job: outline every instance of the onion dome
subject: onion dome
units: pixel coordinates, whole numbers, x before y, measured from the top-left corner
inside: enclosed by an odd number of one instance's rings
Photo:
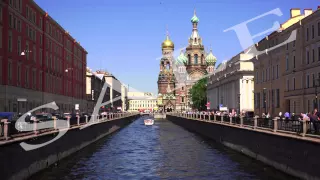
[[[198,23],[199,21],[198,17],[196,15],[196,10],[194,10],[194,14],[192,18],[191,17],[191,22],[194,23]]]
[[[179,56],[177,57],[176,62],[177,65],[181,65],[186,64],[188,59],[187,58],[184,54],[182,49],[181,52]]]
[[[210,65],[215,65],[215,64],[217,60],[217,58],[213,55],[212,50],[213,49],[210,49],[210,53],[206,56],[206,60],[205,58],[207,64]]]
[[[167,33],[165,42],[164,40],[162,44],[162,49],[174,49],[174,43],[170,40],[168,31]]]

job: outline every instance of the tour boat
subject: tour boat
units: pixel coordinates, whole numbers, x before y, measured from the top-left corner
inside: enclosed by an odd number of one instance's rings
[[[153,125],[154,124],[154,120],[152,119],[146,119],[145,121],[144,119],[144,124],[147,125]]]

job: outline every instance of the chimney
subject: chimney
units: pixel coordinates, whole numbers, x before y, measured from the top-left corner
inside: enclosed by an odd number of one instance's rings
[[[304,9],[304,13],[305,17],[306,17],[312,14],[313,12],[313,10],[311,9]]]
[[[301,13],[300,9],[296,8],[292,8],[290,11],[290,16],[291,14],[290,18],[294,18],[293,17],[301,15]]]

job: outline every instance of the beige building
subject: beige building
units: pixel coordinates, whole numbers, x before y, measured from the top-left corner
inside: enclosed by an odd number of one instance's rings
[[[301,9],[291,9],[290,19],[281,25],[281,27],[278,31],[274,32],[256,44],[256,48],[260,51],[267,52],[256,57],[254,61],[255,73],[255,113],[260,114],[268,112],[275,116],[280,112],[287,112],[294,113],[307,112],[312,110],[314,106],[318,106],[319,102],[315,103],[316,95],[316,90],[315,86],[320,84],[316,81],[320,76],[320,28],[320,13],[319,9],[314,12],[310,9],[304,9],[301,15]],[[292,41],[288,43],[284,43],[294,31],[295,29],[297,33],[296,40]],[[285,44],[270,51],[270,47],[274,47],[282,43]]]
[[[210,104],[210,109],[214,109],[219,110],[219,106],[227,107],[228,110],[234,109],[238,111],[254,111],[254,95],[253,97],[254,82],[253,63],[251,62],[252,56],[248,55],[249,54],[240,53],[228,61],[219,64],[217,68],[214,72],[209,78],[207,86],[207,97]]]
[[[129,112],[138,111],[151,110],[149,111],[157,110],[157,98],[152,95],[154,94],[147,92],[128,92],[129,109],[128,110]]]

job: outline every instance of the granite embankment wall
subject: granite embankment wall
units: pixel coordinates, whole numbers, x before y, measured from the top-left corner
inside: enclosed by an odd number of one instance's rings
[[[29,151],[25,151],[19,144],[23,142],[30,144],[39,144],[47,142],[55,137],[58,133],[43,135],[19,141],[11,142],[0,145],[0,176],[2,180],[11,179],[15,180],[26,179],[32,175],[40,171],[81,149],[105,136],[114,132],[134,121],[140,115],[136,115],[102,122],[94,124],[81,130],[78,128],[69,129],[67,133],[57,140],[52,143],[37,149]]]
[[[226,146],[249,156],[293,176],[305,179],[320,179],[320,172],[314,168],[320,167],[320,146],[319,139],[310,140],[310,138],[304,137],[300,137],[297,135],[287,135],[280,133],[276,133],[259,130],[255,130],[247,128],[237,127],[217,122],[209,122],[198,120],[193,120],[175,116],[167,115],[168,120],[191,131],[201,134],[225,145]]]

